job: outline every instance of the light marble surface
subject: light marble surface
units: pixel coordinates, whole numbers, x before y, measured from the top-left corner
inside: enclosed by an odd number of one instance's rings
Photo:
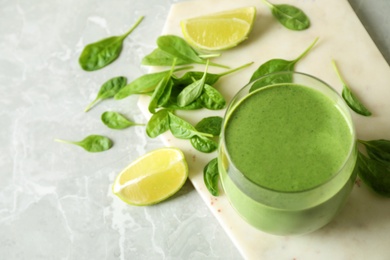
[[[126,205],[111,195],[110,185],[117,173],[138,156],[163,145],[160,140],[147,138],[142,128],[132,128],[122,131],[112,131],[100,123],[100,114],[107,110],[116,110],[139,122],[146,122],[137,105],[137,96],[120,101],[106,100],[87,113],[82,111],[93,98],[102,83],[112,76],[123,75],[131,79],[146,72],[146,68],[140,66],[140,60],[155,47],[155,40],[161,32],[171,4],[178,2],[171,0],[121,0],[109,1],[77,0],[54,1],[0,0],[0,181],[0,259],[241,259],[239,252],[189,182],[184,187],[173,199],[152,207],[132,207]],[[119,60],[102,70],[88,73],[81,70],[76,62],[84,45],[101,38],[125,32],[141,14],[146,18],[125,42],[124,50]],[[390,2],[386,0],[369,1],[359,0],[349,1],[385,58],[390,63],[390,31],[389,22]],[[90,154],[80,148],[53,142],[54,138],[77,140],[92,133],[110,136],[116,142],[112,150],[103,153]]]

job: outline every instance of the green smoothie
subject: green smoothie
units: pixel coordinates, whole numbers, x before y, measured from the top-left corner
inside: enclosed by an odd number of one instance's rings
[[[220,171],[224,189],[232,203],[239,213],[253,225],[265,231],[276,234],[289,234],[306,233],[316,229],[330,221],[344,202],[351,189],[355,177],[353,170],[356,158],[347,161],[355,147],[353,128],[335,100],[315,89],[295,84],[286,84],[265,87],[251,93],[234,105],[228,113],[224,123],[223,144],[220,149]]]

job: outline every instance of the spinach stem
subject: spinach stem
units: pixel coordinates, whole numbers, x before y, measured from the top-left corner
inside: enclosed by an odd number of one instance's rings
[[[301,60],[312,48],[316,43],[318,41],[319,37],[317,37],[305,51],[299,56],[294,60],[293,61],[294,64]]]
[[[205,59],[219,57],[221,56],[221,53],[216,53],[212,54],[200,54],[199,57],[203,59]]]
[[[211,62],[209,62],[209,65],[216,67],[225,68],[226,69],[230,69],[230,67],[225,65],[215,63]],[[206,64],[204,63],[199,63],[202,64]]]
[[[78,142],[74,142],[61,139],[54,139],[54,141],[62,143],[71,144],[78,144]]]
[[[253,64],[255,62],[251,62],[249,63],[248,63],[233,69],[227,71],[219,74],[220,76],[224,76],[228,74],[230,74],[242,69],[247,67]]]
[[[131,27],[129,31],[128,31],[120,37],[123,39],[127,37],[141,22],[144,18],[144,16],[140,16],[142,17],[139,17],[135,24]]]
[[[271,9],[274,8],[274,5],[269,2],[266,0],[262,0],[265,4],[269,6]]]
[[[87,112],[101,99],[98,97],[90,103],[84,110],[84,112]]]
[[[332,64],[335,71],[340,81],[341,81],[344,86],[344,87],[348,88],[348,87],[341,75],[341,74],[336,64],[335,60],[332,60]]]

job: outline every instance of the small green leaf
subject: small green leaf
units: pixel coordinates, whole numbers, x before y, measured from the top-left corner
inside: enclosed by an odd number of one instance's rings
[[[196,124],[195,129],[200,132],[212,134],[214,136],[218,136],[220,135],[222,126],[223,118],[219,116],[210,116],[212,117],[208,117],[204,118]]]
[[[93,43],[87,45],[83,50],[79,58],[79,63],[82,69],[89,71],[94,71],[102,68],[108,65],[118,58],[122,50],[123,44],[124,39],[140,24],[144,17],[142,15],[136,22],[129,31],[122,35],[109,37]]]
[[[175,59],[172,65],[170,72],[163,77],[159,82],[156,87],[151,97],[148,108],[149,112],[153,114],[156,112],[156,108],[160,107],[167,103],[169,101],[171,90],[172,90],[173,82],[171,78],[174,69],[175,63]]]
[[[170,129],[169,128],[169,117],[168,110],[164,109],[162,109],[153,114],[152,116],[148,122],[146,128],[146,132],[149,137],[154,138],[165,132]]]
[[[118,77],[116,77],[112,78],[104,83],[101,87],[95,99],[86,107],[84,111],[87,112],[98,102],[102,100],[114,97],[117,93],[121,91],[121,89],[125,86],[127,82],[127,78],[122,76]]]
[[[371,159],[375,160],[380,161],[384,163],[390,163],[390,141],[388,140],[380,139],[378,140],[373,140],[367,141],[359,140],[360,144],[361,143],[365,146],[367,153]]]
[[[318,40],[317,37],[304,52],[299,55],[296,59],[292,60],[276,59],[272,59],[260,65],[258,69],[254,72],[250,80],[251,82],[260,78],[264,76],[264,78],[255,82],[251,87],[250,92],[265,86],[273,84],[282,83],[291,83],[293,79],[292,80],[292,75],[287,73],[283,73],[277,74],[277,72],[281,72],[288,71],[293,72],[295,68],[296,63],[298,63],[301,59],[307,55],[310,50],[311,50]]]
[[[101,115],[101,119],[104,124],[108,127],[112,129],[123,129],[127,128],[131,126],[140,126],[144,124],[139,124],[131,121],[129,120],[121,114],[117,112],[107,111]]]
[[[173,62],[174,59],[176,59],[176,64],[177,66],[189,64],[193,63],[193,61],[192,60],[179,58],[164,51],[158,48],[156,48],[149,54],[144,57],[141,62],[142,65],[153,66],[170,66]]]
[[[203,107],[212,110],[219,110],[225,108],[226,104],[226,101],[222,95],[218,90],[207,84],[205,84],[203,90],[203,91],[200,97],[200,102]]]
[[[218,185],[219,181],[218,159],[214,158],[206,165],[203,171],[204,175],[204,182],[206,187],[210,193],[214,196],[219,196],[219,189]]]
[[[197,150],[204,153],[210,153],[216,150],[218,146],[218,144],[213,140],[207,137],[196,135],[191,138],[190,141],[193,147]]]
[[[364,116],[371,116],[372,114],[360,101],[357,97],[351,90],[345,82],[341,75],[337,66],[334,60],[332,61],[333,67],[339,79],[343,85],[342,96],[345,101],[350,108],[357,113]]]
[[[212,137],[212,135],[206,133],[202,133],[197,131],[194,126],[193,126],[189,123],[181,118],[175,115],[171,112],[168,112],[169,116],[169,127],[171,132],[176,138],[183,139],[189,139],[193,137],[194,136],[199,136]]]
[[[204,73],[201,79],[195,81],[183,89],[177,97],[177,103],[180,107],[184,107],[188,105],[198,98],[202,93],[205,82],[206,76],[207,74],[208,62],[207,62]]]
[[[109,149],[113,146],[113,142],[107,137],[99,135],[89,135],[84,139],[80,141],[70,141],[59,139],[55,139],[55,141],[64,143],[73,144],[81,147],[85,149],[86,151],[91,152],[100,152],[105,151]]]
[[[359,152],[358,155],[357,165],[358,167],[358,174],[361,179],[374,191],[379,194],[383,196],[390,197],[390,164],[379,161],[369,158],[365,156]]]
[[[285,27],[291,30],[294,30],[299,31],[304,30],[310,27],[310,20],[306,14],[300,9],[294,6],[286,4],[283,4],[275,5],[265,0],[262,1],[266,4],[268,5],[271,10],[274,17]]]

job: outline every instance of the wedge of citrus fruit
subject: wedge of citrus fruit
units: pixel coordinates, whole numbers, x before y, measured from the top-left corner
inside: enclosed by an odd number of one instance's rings
[[[142,206],[155,204],[168,198],[177,192],[184,184],[188,176],[188,167],[183,152],[177,148],[169,147],[158,149],[147,153],[133,162],[122,171],[116,178],[112,186],[112,192],[125,202],[132,205]]]
[[[181,22],[181,27],[183,35],[189,44],[198,49],[206,51],[216,51],[225,50],[234,47],[248,38],[248,36],[252,29],[256,16],[257,11],[254,6],[248,7],[240,8],[192,18],[183,20]]]

